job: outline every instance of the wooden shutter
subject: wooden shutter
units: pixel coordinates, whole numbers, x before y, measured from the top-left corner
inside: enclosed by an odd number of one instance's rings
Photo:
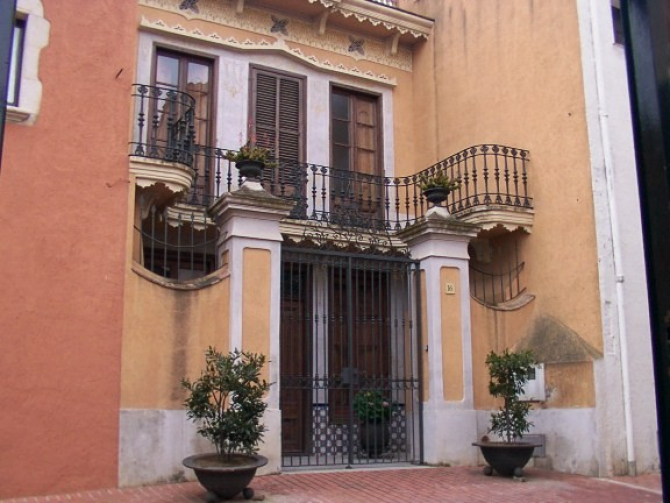
[[[259,144],[273,149],[277,158],[283,160],[302,161],[303,141],[303,132],[302,79],[266,70],[254,68],[252,72],[252,124]]]

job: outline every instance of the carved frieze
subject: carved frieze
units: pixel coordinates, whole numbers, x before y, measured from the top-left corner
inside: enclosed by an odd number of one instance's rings
[[[383,73],[376,73],[369,70],[364,70],[354,66],[349,66],[339,63],[333,63],[326,59],[319,59],[314,55],[305,53],[299,48],[289,46],[283,38],[261,37],[256,40],[247,39],[239,40],[233,37],[223,37],[217,32],[205,33],[196,28],[190,30],[179,24],[170,25],[159,19],[154,21],[142,17],[140,24],[143,28],[158,32],[182,36],[241,50],[257,51],[262,50],[282,52],[307,64],[325,70],[345,74],[374,81],[380,83],[395,86],[396,79]]]
[[[159,14],[154,15],[144,10],[142,25],[156,27],[162,22],[161,30],[177,32],[182,35],[194,37],[216,42],[229,40],[215,24],[240,29],[251,32],[248,39],[251,44],[269,49],[287,50],[302,58],[316,59],[318,64],[335,71],[342,71],[339,67],[329,64],[327,60],[306,54],[310,47],[330,52],[350,58],[356,61],[366,61],[406,71],[412,71],[412,51],[406,47],[396,45],[390,51],[389,40],[394,40],[394,34],[390,34],[387,41],[370,37],[366,38],[331,28],[325,29],[327,16],[316,20],[303,18],[289,18],[284,14],[279,14],[245,5],[242,14],[237,14],[235,1],[229,0],[199,0],[194,4],[185,4],[183,0],[139,0],[140,5],[179,14],[186,20],[182,25],[169,24],[161,21]],[[188,29],[190,20],[201,20],[213,23],[211,32],[203,33],[201,29]],[[322,4],[326,3],[339,6],[338,11],[347,17],[356,13],[341,10],[342,4],[337,0],[317,0]],[[345,73],[361,74],[366,73],[349,66],[339,65],[345,67]],[[375,25],[385,22],[376,17],[372,19],[365,19]],[[374,79],[389,83],[390,79],[378,76]],[[240,40],[236,43],[231,40],[231,45],[240,46]],[[402,33],[403,28],[398,28],[394,33]],[[354,37],[356,44],[351,43]]]

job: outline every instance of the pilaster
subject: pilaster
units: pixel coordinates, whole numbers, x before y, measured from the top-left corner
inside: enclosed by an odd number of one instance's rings
[[[279,369],[279,346],[281,247],[282,237],[279,228],[280,220],[289,214],[293,203],[273,196],[264,190],[258,182],[246,181],[239,190],[224,195],[209,210],[220,231],[220,237],[217,246],[217,260],[228,267],[230,274],[230,349],[238,348],[266,355],[266,364],[263,377],[272,384],[267,399],[268,407],[263,418],[267,432],[259,452],[269,458],[269,464],[258,473],[280,472],[281,466],[281,413],[279,409]]]
[[[476,417],[473,400],[471,327],[470,311],[468,243],[478,232],[478,226],[458,221],[440,208],[434,208],[428,211],[424,220],[399,233],[399,237],[407,243],[414,259],[419,260],[423,279],[422,303],[424,307],[423,349],[427,354],[424,360],[424,412],[423,417],[425,436],[424,456],[427,463],[476,464],[477,452],[470,444],[477,439]]]

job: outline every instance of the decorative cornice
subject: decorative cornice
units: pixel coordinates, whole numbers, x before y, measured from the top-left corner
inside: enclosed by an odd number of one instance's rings
[[[284,18],[287,13],[278,13],[267,10],[245,6],[243,14],[236,11],[235,5],[219,0],[200,0],[197,11],[179,9],[179,0],[139,0],[139,4],[179,15],[189,21],[194,20],[208,21],[212,23],[253,32],[261,36],[284,40],[289,44],[294,43],[343,55],[358,60],[367,61],[407,71],[412,70],[412,52],[409,48],[396,45],[396,52],[388,51],[396,34],[409,33],[413,31],[401,27],[396,30],[390,31],[388,36],[383,39],[365,36],[365,54],[349,52],[350,36],[360,39],[365,34],[347,32],[327,27],[328,16],[334,12],[339,12],[346,17],[354,15],[351,11],[327,10],[315,19],[301,18],[297,16],[290,18],[290,28],[285,32],[271,30],[276,24],[272,18]],[[386,7],[366,1],[361,3],[372,5],[372,11],[381,9],[396,12]],[[197,31],[181,27],[189,34]],[[384,21],[370,21],[374,26]],[[227,38],[224,34],[217,33],[221,39]]]
[[[258,50],[280,52],[314,67],[327,71],[345,74],[392,86],[396,86],[396,79],[383,74],[377,74],[369,70],[365,71],[356,67],[346,67],[345,65],[332,63],[328,60],[319,60],[316,56],[303,53],[302,49],[289,47],[283,38],[277,38],[273,40],[264,37],[256,41],[250,39],[238,40],[233,37],[223,37],[216,32],[206,34],[197,28],[188,30],[178,23],[171,26],[161,20],[152,21],[143,16],[140,23],[141,27],[152,31],[185,37],[219,45],[238,50],[260,51]]]
[[[484,231],[489,231],[497,227],[500,227],[510,232],[519,229],[531,234],[534,218],[534,209],[515,206],[497,205],[484,205],[474,207],[462,212],[458,212],[456,216],[459,220],[477,225]]]
[[[335,12],[339,12],[346,18],[353,16],[360,22],[368,22],[375,26],[381,25],[390,31],[397,31],[402,34],[410,33],[414,38],[422,38],[427,39],[432,30],[433,21],[398,9],[391,9],[383,4],[361,0],[309,0],[310,3],[318,3]]]
[[[168,162],[157,159],[134,156],[130,156],[130,173],[136,176],[136,184],[140,187],[146,188],[155,184],[161,184],[175,194],[186,191],[191,187],[194,177],[194,171],[190,168],[179,163]]]

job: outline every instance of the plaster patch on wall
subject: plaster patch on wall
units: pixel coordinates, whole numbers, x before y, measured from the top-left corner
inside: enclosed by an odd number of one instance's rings
[[[365,44],[365,54],[356,52],[352,54],[349,50],[350,43],[349,38],[350,34],[330,28],[324,35],[317,36],[312,22],[307,20],[291,19],[291,29],[284,33],[272,33],[271,29],[273,25],[272,15],[266,11],[245,7],[243,16],[236,14],[234,5],[216,0],[201,0],[198,13],[179,9],[179,4],[173,0],[141,0],[140,4],[162,10],[179,14],[188,20],[194,19],[201,20],[245,30],[259,34],[276,35],[279,39],[300,44],[350,57],[356,60],[364,60],[408,71],[412,71],[412,51],[405,47],[397,47],[397,54],[388,54],[386,41],[367,38]],[[390,29],[398,27],[386,26]]]
[[[516,344],[515,350],[532,350],[537,361],[544,363],[564,363],[587,362],[602,358],[602,353],[595,349],[572,329],[555,318],[548,316],[540,316],[534,320],[526,336]]]

